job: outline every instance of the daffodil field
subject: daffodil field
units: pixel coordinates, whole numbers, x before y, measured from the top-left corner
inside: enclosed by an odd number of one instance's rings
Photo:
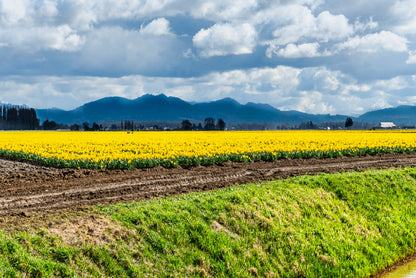
[[[286,158],[306,158],[315,157],[322,158],[344,156],[350,156],[394,152],[416,152],[416,133],[412,131],[272,131],[178,132],[49,132],[34,131],[36,132],[0,132],[0,155],[4,157],[13,157],[22,159],[35,160],[48,165],[63,167],[94,168],[118,168],[151,167],[158,165],[169,167],[196,165],[208,165],[226,161],[245,162],[260,160],[271,161]]]

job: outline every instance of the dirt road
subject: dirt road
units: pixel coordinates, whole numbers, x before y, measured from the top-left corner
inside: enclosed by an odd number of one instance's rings
[[[30,214],[66,208],[77,208],[85,206],[122,202],[168,196],[197,191],[204,191],[227,187],[240,184],[286,178],[293,176],[326,172],[331,173],[354,170],[359,171],[367,169],[381,169],[393,167],[416,166],[416,153],[410,154],[389,154],[381,156],[371,156],[351,158],[346,157],[333,159],[304,159],[282,160],[274,162],[234,163],[229,162],[219,165],[204,167],[200,166],[187,169],[180,168],[168,169],[157,167],[150,169],[114,170],[62,169],[48,167],[22,162],[0,159],[0,215]]]

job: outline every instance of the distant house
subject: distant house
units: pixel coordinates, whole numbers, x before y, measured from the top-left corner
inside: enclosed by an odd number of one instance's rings
[[[397,128],[399,128],[392,122],[380,122],[380,128],[390,129]]]

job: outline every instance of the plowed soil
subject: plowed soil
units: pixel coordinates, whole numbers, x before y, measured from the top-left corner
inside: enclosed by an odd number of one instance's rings
[[[416,166],[416,153],[410,154],[389,154],[377,156],[353,157],[346,157],[331,159],[304,159],[282,160],[270,162],[238,163],[229,162],[213,166],[169,169],[158,167],[147,169],[119,170],[99,170],[59,168],[47,167],[28,162],[0,159],[0,215],[26,215],[42,213],[64,209],[75,209],[87,206],[146,199],[169,196],[198,191],[206,191],[241,184],[287,178],[293,176],[322,173],[333,173],[345,171],[360,171],[368,169],[382,169],[394,167]]]

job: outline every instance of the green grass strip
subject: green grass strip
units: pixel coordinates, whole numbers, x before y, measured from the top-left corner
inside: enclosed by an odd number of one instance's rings
[[[54,236],[44,229],[21,232],[0,232],[0,276],[13,276],[48,277],[52,276],[83,277],[265,277],[367,277],[416,251],[416,169],[402,169],[305,176],[259,184],[253,184],[204,193],[195,193],[171,198],[108,206],[98,206],[93,213],[98,217],[105,217],[111,224],[100,228],[100,221],[92,228],[102,231],[101,236],[81,237],[71,243],[66,243],[58,236]],[[88,233],[81,228],[75,234]]]
[[[274,161],[282,159],[321,158],[333,158],[347,156],[351,157],[369,155],[373,155],[391,153],[409,153],[416,152],[416,147],[411,146],[407,147],[390,147],[360,148],[362,149],[351,148],[339,150],[317,151],[295,151],[289,152],[285,151],[269,152],[252,152],[228,154],[217,154],[214,156],[203,156],[191,157],[183,156],[160,159],[137,159],[129,160],[123,159],[105,160],[97,162],[88,159],[70,160],[65,160],[54,157],[48,158],[41,155],[30,153],[19,152],[7,150],[0,150],[0,157],[14,158],[39,162],[45,165],[59,167],[80,168],[103,169],[121,169],[144,168],[149,168],[157,166],[162,166],[166,168],[175,168],[178,166],[186,166],[211,165],[228,161],[239,162],[268,161]]]

